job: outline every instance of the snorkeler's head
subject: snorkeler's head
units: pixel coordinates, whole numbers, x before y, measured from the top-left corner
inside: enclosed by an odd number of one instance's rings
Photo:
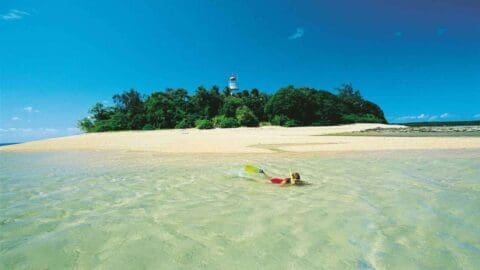
[[[292,175],[291,176],[290,183],[294,185],[296,184],[297,183],[295,182],[300,180],[300,176],[299,173],[295,172],[290,174]]]

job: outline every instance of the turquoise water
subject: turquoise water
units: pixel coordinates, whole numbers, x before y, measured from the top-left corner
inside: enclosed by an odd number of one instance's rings
[[[463,151],[417,151],[308,155],[167,155],[147,153],[120,152],[0,153],[0,269],[478,269],[480,261],[480,150]],[[264,179],[242,173],[243,164],[258,164],[273,176],[286,176],[290,166],[312,184],[300,187],[281,187],[265,183]]]

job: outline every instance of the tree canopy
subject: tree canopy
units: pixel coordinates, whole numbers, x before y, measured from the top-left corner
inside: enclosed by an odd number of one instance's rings
[[[257,89],[247,90],[231,93],[227,87],[221,93],[217,86],[213,86],[209,90],[201,85],[191,97],[185,89],[167,89],[163,91],[156,91],[145,97],[134,89],[113,96],[114,106],[105,106],[101,103],[96,103],[89,111],[90,116],[79,120],[78,124],[81,129],[87,132],[97,132],[123,130],[146,130],[176,128],[209,128],[218,127],[222,128],[244,126],[254,127],[259,126],[261,122],[285,126],[329,125],[364,122],[373,123],[386,123],[383,111],[378,105],[363,98],[358,90],[353,89],[352,84],[345,84],[338,89],[338,95],[322,90],[306,87],[287,86],[270,95]]]

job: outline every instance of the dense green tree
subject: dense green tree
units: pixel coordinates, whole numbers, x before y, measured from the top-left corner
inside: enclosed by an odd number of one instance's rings
[[[259,125],[259,121],[251,109],[250,109],[246,106],[244,105],[236,109],[236,118],[241,126],[254,127],[258,126]]]
[[[361,94],[360,94],[359,90],[357,90],[353,89],[353,87],[351,83],[346,83],[348,84],[343,84],[342,87],[336,89],[339,92],[338,97],[341,99],[350,99],[361,100],[362,98]]]
[[[283,126],[288,120],[292,120],[291,119],[284,115],[274,115],[270,121],[270,122],[272,125]]]
[[[252,110],[256,117],[261,121],[266,121],[267,117],[264,109],[269,97],[268,95],[264,93],[260,93],[258,89],[252,89],[248,95],[243,95],[241,99],[242,99],[242,103]]]
[[[313,94],[311,90],[306,88],[297,89],[292,86],[288,86],[277,91],[268,101],[265,106],[265,111],[270,120],[276,115],[282,115],[297,121],[302,125],[310,125],[313,121],[313,112],[314,106],[312,98]]]
[[[153,125],[148,123],[149,124],[147,124],[141,129],[146,130],[154,130],[155,128]]]
[[[219,115],[215,117],[212,120],[214,127],[225,128],[232,128],[239,127],[240,125],[237,119],[232,117],[227,117],[224,115]]]
[[[344,84],[338,91],[338,96],[327,91],[304,87],[297,88],[292,86],[281,88],[271,96],[256,89],[239,91],[233,94],[227,87],[221,94],[218,87],[214,86],[209,90],[202,86],[198,87],[194,95],[190,97],[185,89],[168,89],[154,92],[144,99],[140,93],[133,89],[113,96],[114,106],[107,107],[100,103],[96,103],[89,111],[90,116],[82,119],[78,123],[78,127],[87,132],[100,132],[105,131],[174,128],[186,128],[197,127],[201,129],[219,127],[258,126],[260,121],[270,121],[271,124],[284,126],[317,125],[327,125],[364,122],[373,123],[386,123],[384,114],[380,107],[374,103],[363,98],[359,91],[354,89],[351,84]]]
[[[78,121],[78,126],[82,131],[87,132],[93,132],[94,130],[95,125],[89,117],[85,117]]]
[[[234,96],[228,96],[224,98],[224,100],[223,105],[220,111],[220,113],[228,117],[235,117],[236,112],[237,108],[238,108],[243,105],[243,101],[240,97]]]
[[[341,122],[341,114],[338,108],[340,102],[337,96],[329,92],[323,90],[319,90],[315,92],[313,99],[315,106],[314,120],[312,122],[313,125],[329,125],[336,124]]]
[[[358,119],[360,122],[367,118],[363,117],[357,118],[348,117],[346,118],[342,116],[348,115],[365,115],[369,114],[374,117],[379,119],[375,121],[381,123],[386,123],[383,111],[375,104],[369,101],[363,99],[359,91],[354,89],[351,84],[344,84],[341,88],[337,88],[338,92],[339,92],[338,97],[341,101],[340,112],[343,119],[351,119],[346,122],[351,122],[352,119]]]
[[[195,126],[199,129],[210,129],[214,128],[212,121],[208,119],[198,119],[197,121],[196,119]]]
[[[89,112],[91,115],[92,119],[96,120],[97,121],[102,120],[106,120],[110,118],[113,110],[110,108],[105,108],[103,104],[101,103],[96,103],[89,111]]]
[[[374,103],[364,100],[358,90],[354,90],[351,84],[345,84],[339,91],[338,97],[329,92],[305,87],[301,88],[295,88],[291,86],[283,88],[278,91],[270,98],[265,106],[265,111],[271,122],[283,125],[288,122],[292,125],[329,125],[343,123],[351,123],[353,120],[386,123],[382,110]],[[373,116],[378,119],[373,120],[368,117],[342,117],[346,115],[368,115]]]
[[[196,115],[199,119],[202,119],[209,118],[210,106],[210,104],[211,96],[209,92],[205,87],[201,86],[200,85],[195,93],[191,98],[190,102],[192,113],[192,114]]]
[[[113,99],[116,106],[115,111],[115,115],[111,115],[115,123],[111,123],[111,126],[115,128],[114,130],[126,129],[129,130],[135,130],[142,129],[146,122],[143,99],[141,95],[138,91],[133,89],[113,96]]]
[[[137,91],[133,89],[129,90],[131,91],[126,91],[121,94],[117,94],[113,96],[114,103],[115,103],[117,108],[126,112],[139,113],[143,112],[143,100],[141,94]]]
[[[213,86],[210,91],[209,102],[208,116],[209,118],[213,118],[214,116],[218,115],[223,105],[224,98],[219,91],[219,89],[217,86]]]
[[[188,115],[179,122],[175,125],[175,128],[180,129],[190,128],[195,127],[195,122],[197,119],[195,115]]]
[[[342,116],[342,121],[345,123],[384,123],[383,120],[371,114],[348,114]]]
[[[164,92],[155,92],[150,95],[145,102],[146,116],[148,123],[152,124],[156,128],[173,128],[186,117],[189,104],[189,99],[187,91],[183,89],[168,89]]]

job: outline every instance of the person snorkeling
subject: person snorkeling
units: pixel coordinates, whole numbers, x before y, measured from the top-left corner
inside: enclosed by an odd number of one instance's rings
[[[301,178],[299,173],[298,172],[290,173],[290,177],[284,178],[280,178],[272,177],[268,175],[261,169],[258,171],[265,176],[265,177],[269,179],[272,184],[278,184],[282,186],[287,184],[291,184],[293,185],[298,184],[301,182]]]

